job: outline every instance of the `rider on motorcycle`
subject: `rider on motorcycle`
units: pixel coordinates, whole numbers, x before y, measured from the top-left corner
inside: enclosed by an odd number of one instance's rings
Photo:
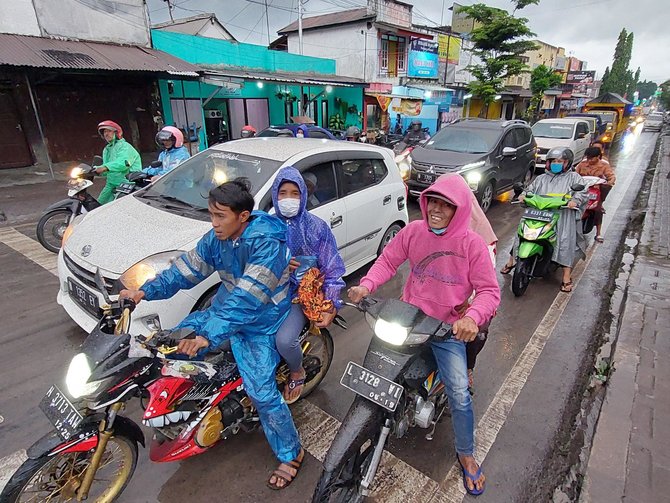
[[[356,126],[349,126],[345,132],[345,136],[347,141],[359,141],[361,133],[359,128]]]
[[[272,187],[273,206],[278,217],[287,223],[287,244],[291,253],[291,293],[290,297],[294,298],[302,275],[311,267],[317,267],[324,278],[323,288],[326,300],[330,300],[333,305],[332,312],[323,313],[322,320],[315,323],[317,327],[327,327],[332,322],[341,306],[340,293],[345,284],[342,278],[345,272],[344,263],[338,251],[336,240],[329,226],[321,219],[307,211],[308,190],[305,181],[298,170],[292,167],[285,167],[279,170]],[[303,357],[299,341],[300,333],[306,321],[301,304],[292,304],[289,315],[277,332],[276,340],[278,351],[287,363],[290,371],[289,380],[284,390],[284,397],[287,403],[293,403],[299,398],[304,384],[305,372],[302,365]],[[304,173],[315,177],[312,173]]]
[[[157,168],[150,167],[144,168],[142,171],[152,176],[161,176],[172,170],[184,161],[191,157],[187,148],[183,144],[183,134],[178,128],[171,126],[164,126],[157,134],[155,138],[157,145],[164,148],[160,153],[158,159],[163,164]]]
[[[241,137],[242,139],[251,138],[255,136],[257,132],[255,128],[253,126],[249,125],[245,125],[241,130]]]
[[[600,185],[600,211],[594,213],[595,218],[596,234],[595,241],[602,243],[604,240],[601,233],[603,213],[602,206],[608,194],[616,181],[616,176],[609,162],[602,160],[602,155],[601,150],[597,147],[592,146],[586,149],[584,159],[577,165],[576,172],[582,176],[593,176],[605,179],[607,183]]]
[[[291,414],[277,387],[275,372],[280,359],[275,344],[275,334],[288,314],[291,302],[289,295],[289,267],[290,253],[286,244],[286,225],[275,217],[259,211],[253,211],[254,200],[247,179],[237,179],[210,190],[209,208],[213,229],[203,236],[194,249],[182,255],[166,270],[144,284],[138,291],[124,290],[119,294],[121,298],[156,300],[169,298],[182,289],[190,289],[217,271],[222,282],[208,309],[191,313],[178,326],[192,329],[198,335],[193,339],[180,340],[178,351],[192,357],[208,347],[214,348],[229,340],[244,383],[245,389],[258,411],[263,430],[275,454],[281,463],[271,476],[268,483],[272,489],[283,489],[291,483],[300,469],[304,454]]]
[[[582,232],[580,208],[588,201],[587,189],[573,194],[565,208],[561,209],[557,227],[557,242],[553,252],[552,261],[563,267],[561,292],[570,293],[573,287],[571,276],[572,267],[578,259],[585,259],[586,242]],[[541,195],[563,195],[571,193],[571,186],[575,184],[585,185],[582,177],[571,169],[575,155],[569,147],[554,147],[547,153],[545,172],[533,180],[523,193],[519,196],[519,200],[523,202],[526,194],[531,193]],[[515,266],[516,249],[518,248],[518,236],[509,260],[500,273],[509,274]]]
[[[474,457],[474,417],[471,397],[469,393],[465,343],[474,340],[482,326],[492,318],[500,302],[500,291],[486,242],[470,228],[472,205],[470,188],[461,176],[439,179],[421,194],[420,203],[423,219],[411,222],[390,242],[358,286],[349,289],[349,298],[356,303],[392,278],[405,260],[410,262],[409,275],[403,291],[402,300],[418,307],[428,315],[452,324],[454,337],[444,342],[432,342],[432,348],[450,404],[458,460],[462,467],[463,479],[469,494],[481,494],[484,490],[485,478]],[[464,312],[459,313],[459,307],[467,303],[474,290],[475,296]]]
[[[113,201],[116,189],[120,184],[126,182],[126,176],[129,172],[142,171],[140,154],[123,138],[123,131],[120,125],[110,120],[105,120],[98,124],[98,133],[107,143],[102,153],[103,163],[101,166],[94,166],[96,173],[101,176],[106,177],[106,183],[98,198],[99,204],[104,204]]]
[[[419,119],[415,119],[411,121],[410,127],[402,141],[408,146],[414,146],[425,140],[429,139],[430,137],[422,128],[422,123]]]

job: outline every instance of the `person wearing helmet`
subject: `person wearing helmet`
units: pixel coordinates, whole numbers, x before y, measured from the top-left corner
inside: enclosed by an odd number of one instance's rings
[[[149,167],[142,169],[143,172],[156,177],[163,175],[175,168],[185,160],[191,157],[187,148],[183,145],[184,141],[183,133],[177,128],[173,126],[164,126],[156,135],[155,139],[158,146],[163,148],[157,159],[162,163],[160,167]]]
[[[411,121],[409,129],[406,134],[402,141],[408,146],[414,146],[420,143],[425,140],[429,139],[430,137],[422,128],[422,123],[419,119],[415,119]]]
[[[249,125],[245,125],[241,130],[241,137],[242,139],[251,138],[255,136],[257,132],[255,128],[253,126]]]
[[[97,174],[106,178],[106,183],[98,198],[101,205],[113,201],[116,189],[120,184],[126,181],[126,175],[130,172],[142,171],[140,154],[123,138],[123,131],[120,125],[109,120],[98,123],[98,133],[107,143],[103,150],[102,156],[103,160],[103,165],[94,167]]]
[[[568,293],[572,291],[571,270],[577,259],[585,259],[586,241],[582,233],[581,216],[583,207],[588,200],[588,193],[585,187],[582,191],[572,193],[571,187],[575,184],[586,186],[584,179],[572,169],[574,158],[572,150],[566,147],[554,147],[547,152],[545,172],[532,181],[519,197],[520,202],[524,200],[526,193],[531,193],[541,195],[555,195],[572,194],[567,206],[560,210],[560,216],[557,227],[557,241],[553,251],[552,261],[563,267],[561,291]],[[518,237],[517,237],[511,257],[501,272],[507,275],[515,266],[514,259],[518,245]]]
[[[345,136],[347,141],[358,141],[360,138],[360,129],[356,126],[351,126],[346,129]]]

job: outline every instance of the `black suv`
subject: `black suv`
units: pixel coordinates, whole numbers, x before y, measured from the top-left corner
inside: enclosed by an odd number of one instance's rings
[[[535,165],[536,144],[530,126],[523,120],[492,120],[467,118],[457,121],[441,129],[429,140],[411,151],[411,171],[410,178],[407,182],[411,195],[417,196],[443,173],[456,172],[464,177],[475,194],[483,210],[488,211],[495,197],[511,189],[515,182],[529,183],[534,173]]]

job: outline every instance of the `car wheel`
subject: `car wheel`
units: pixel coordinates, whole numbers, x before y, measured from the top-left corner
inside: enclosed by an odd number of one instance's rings
[[[377,252],[378,257],[382,252],[383,250],[388,244],[398,233],[402,228],[400,224],[394,223],[388,228],[383,236]]]
[[[489,210],[493,202],[494,192],[493,183],[489,181],[484,186],[480,193],[480,196],[478,197],[480,206],[485,214]]]

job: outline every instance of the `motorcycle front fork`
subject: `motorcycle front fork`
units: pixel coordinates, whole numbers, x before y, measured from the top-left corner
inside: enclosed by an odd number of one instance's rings
[[[370,487],[375,476],[380,463],[386,441],[391,430],[392,422],[390,418],[387,418],[382,429],[377,443],[375,447],[370,465],[361,483],[361,494],[366,497],[369,496],[370,491]]]

